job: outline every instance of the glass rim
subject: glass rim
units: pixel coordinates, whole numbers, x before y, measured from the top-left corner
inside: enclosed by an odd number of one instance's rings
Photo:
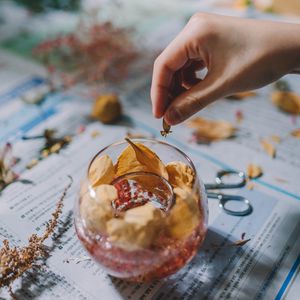
[[[187,160],[191,167],[195,175],[195,179],[198,178],[198,175],[194,164],[188,155],[186,154],[181,150],[175,146],[166,142],[158,140],[154,138],[132,138],[134,139],[129,139],[133,142],[141,142],[139,143],[147,142],[151,142],[156,144],[160,144],[171,148],[176,151],[180,154]],[[88,177],[90,168],[95,159],[103,152],[112,147],[124,144],[130,145],[129,144],[124,138],[124,140],[118,141],[110,144],[106,146],[97,152],[92,158],[88,166],[87,171],[87,179]]]

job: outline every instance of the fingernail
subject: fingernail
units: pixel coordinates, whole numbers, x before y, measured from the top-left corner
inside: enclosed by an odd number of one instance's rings
[[[181,117],[182,119],[181,112],[175,107],[171,107],[167,112],[165,118],[166,122],[170,125],[175,125],[181,122]]]

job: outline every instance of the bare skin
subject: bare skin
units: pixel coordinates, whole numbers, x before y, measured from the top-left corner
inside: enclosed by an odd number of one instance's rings
[[[163,117],[169,125],[177,125],[212,102],[223,97],[239,92],[259,88],[276,80],[289,73],[300,73],[300,25],[267,21],[244,19],[208,14],[197,13],[193,16],[185,27],[158,57],[155,61],[154,65],[151,92],[151,97],[154,117],[159,118]],[[209,70],[204,80],[198,79],[195,72],[206,67]]]

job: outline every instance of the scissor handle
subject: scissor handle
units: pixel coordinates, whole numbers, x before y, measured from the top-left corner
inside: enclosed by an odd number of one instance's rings
[[[223,209],[227,214],[235,216],[246,216],[252,213],[253,209],[248,199],[242,196],[236,195],[226,195],[219,193],[209,193],[207,194],[209,198],[214,198],[219,199],[219,207]],[[239,201],[244,202],[242,203],[246,205],[246,208],[243,210],[235,210],[229,209],[226,207],[226,203],[230,201]]]
[[[205,186],[207,190],[212,189],[231,189],[243,187],[246,185],[246,176],[244,172],[231,170],[222,170],[217,172],[215,180],[216,182],[216,184],[205,184]],[[230,174],[236,175],[240,180],[238,181],[240,182],[234,183],[224,183],[223,181],[223,177]]]

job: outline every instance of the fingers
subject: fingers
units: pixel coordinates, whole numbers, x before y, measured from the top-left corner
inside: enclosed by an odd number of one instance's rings
[[[154,116],[158,118],[163,116],[168,105],[173,97],[173,96],[170,92],[170,85],[174,82],[173,78],[175,73],[183,67],[188,60],[188,55],[186,49],[184,37],[180,33],[160,55],[156,60],[154,64],[153,75],[152,79],[151,92],[151,98]]]
[[[213,77],[208,76],[205,80],[201,81],[197,84],[188,90],[178,96],[169,106],[164,116],[166,122],[170,125],[175,125],[180,123],[188,118],[212,102],[218,99],[223,96],[221,87],[222,85],[221,80],[212,78]]]

